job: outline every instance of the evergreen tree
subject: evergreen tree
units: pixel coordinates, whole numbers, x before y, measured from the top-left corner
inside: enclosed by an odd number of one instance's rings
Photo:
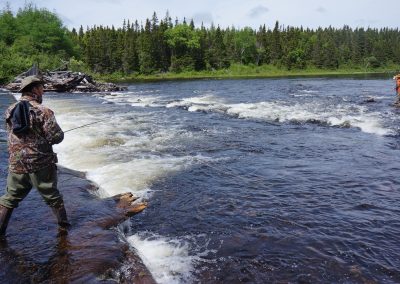
[[[335,69],[340,67],[375,68],[391,64],[400,64],[400,33],[398,29],[385,28],[381,29],[363,28],[352,29],[348,26],[338,29],[330,27],[314,29],[280,26],[278,20],[271,29],[262,24],[257,31],[250,28],[238,29],[233,27],[223,28],[211,24],[210,28],[201,27],[196,28],[193,19],[188,24],[185,17],[180,25],[178,18],[173,24],[169,13],[160,21],[155,13],[142,26],[136,21],[123,20],[121,28],[98,26],[89,27],[84,31],[83,27],[68,31],[56,15],[44,9],[38,9],[28,4],[14,15],[7,5],[0,13],[0,83],[30,67],[32,63],[40,63],[42,68],[59,68],[60,60],[74,57],[94,72],[103,73],[121,72],[127,74],[136,73],[147,74],[170,71],[175,72],[226,68],[233,64],[272,64],[280,67],[284,66],[289,69],[313,66],[320,68]]]
[[[279,29],[279,23],[280,22],[276,21],[274,29],[272,33],[271,46],[271,53],[270,51],[271,57],[271,61],[274,63],[278,63],[278,62],[281,58],[282,54],[281,35],[281,33]]]
[[[219,26],[218,26],[214,34],[210,35],[209,45],[206,51],[205,56],[208,65],[213,69],[220,69],[229,67],[230,63],[227,57],[226,48],[223,39],[223,35],[221,30]]]

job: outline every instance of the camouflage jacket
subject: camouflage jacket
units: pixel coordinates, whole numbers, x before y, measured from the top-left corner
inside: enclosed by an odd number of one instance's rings
[[[30,107],[29,111],[30,127],[28,134],[19,134],[17,135],[12,132],[11,117],[12,111],[17,103],[10,106],[5,113],[8,135],[9,161],[9,170],[14,173],[18,174],[35,172],[50,165],[57,162],[57,155],[53,152],[52,145],[60,143],[64,139],[64,134],[59,125],[57,123],[53,111],[39,103],[40,100],[32,94],[25,95],[19,100],[29,101]]]

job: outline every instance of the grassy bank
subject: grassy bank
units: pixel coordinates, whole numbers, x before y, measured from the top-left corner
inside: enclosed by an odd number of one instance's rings
[[[96,79],[104,81],[110,81],[119,83],[128,82],[137,82],[171,80],[213,79],[230,79],[253,78],[264,78],[287,77],[303,77],[326,76],[352,76],[385,75],[389,77],[400,72],[400,65],[387,66],[385,67],[370,69],[372,68],[342,68],[334,70],[320,69],[316,68],[298,69],[289,70],[271,65],[254,66],[244,65],[232,65],[230,68],[210,71],[192,71],[177,73],[170,72],[147,75],[139,74],[132,74],[128,75],[119,73],[107,74],[93,74]]]

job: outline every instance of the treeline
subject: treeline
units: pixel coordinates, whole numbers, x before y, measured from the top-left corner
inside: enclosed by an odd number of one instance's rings
[[[30,67],[32,63],[38,63],[42,69],[50,69],[61,65],[60,60],[69,60],[74,64],[100,74],[120,73],[125,74],[151,74],[165,72],[180,72],[224,69],[233,64],[252,65],[256,66],[267,64],[286,69],[303,69],[314,67],[323,69],[354,68],[372,69],[384,66],[400,64],[400,33],[398,29],[367,29],[361,28],[353,29],[347,26],[340,29],[332,28],[307,29],[300,27],[285,27],[276,22],[275,26],[270,28],[263,25],[258,29],[247,28],[239,29],[232,27],[228,28],[195,26],[193,21],[173,21],[168,14],[160,21],[155,13],[143,23],[124,21],[122,27],[95,26],[69,31],[63,27],[62,21],[55,14],[44,9],[39,9],[28,4],[14,15],[7,6],[0,14],[0,81],[3,81]]]
[[[326,69],[336,69],[340,67],[350,67],[375,68],[389,64],[400,64],[400,33],[398,29],[366,29],[362,28],[352,29],[346,25],[340,29],[330,28],[309,29],[280,26],[278,21],[271,30],[264,25],[257,30],[246,28],[241,29],[229,28],[223,29],[213,26],[207,29],[203,26],[196,28],[193,21],[173,22],[168,15],[159,21],[155,12],[152,19],[147,19],[144,26],[124,20],[122,28],[95,26],[84,31],[83,26],[78,31],[72,30],[74,42],[80,47],[82,58],[94,72],[107,73],[117,72],[128,73],[136,72],[146,74],[171,71],[176,72],[196,70],[195,71],[226,68],[235,63],[248,65],[252,64],[257,65],[270,64],[289,69],[303,69],[309,66]]]
[[[63,25],[62,21],[54,14],[45,9],[38,9],[31,4],[27,4],[24,8],[19,10],[15,15],[11,12],[10,7],[6,6],[0,13],[0,83],[8,80],[31,67],[33,63],[40,63],[40,67],[44,69],[51,69],[61,64],[60,59],[67,60],[73,56],[79,56],[77,46],[72,42],[71,33]]]

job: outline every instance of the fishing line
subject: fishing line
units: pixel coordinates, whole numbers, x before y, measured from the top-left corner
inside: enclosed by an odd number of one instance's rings
[[[109,118],[105,119],[100,120],[90,123],[83,125],[64,131],[64,133],[72,131],[78,129],[88,126],[99,123],[106,120],[109,120]]]

